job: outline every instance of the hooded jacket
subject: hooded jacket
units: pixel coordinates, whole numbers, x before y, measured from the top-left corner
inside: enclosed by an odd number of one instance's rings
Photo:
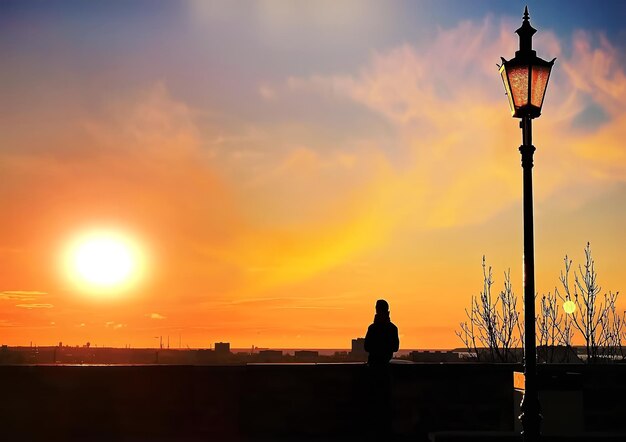
[[[368,361],[368,365],[376,365],[387,364],[391,359],[394,352],[398,351],[399,347],[398,328],[390,321],[389,314],[385,314],[377,313],[374,318],[374,322],[369,326],[365,338],[365,351],[369,352]]]

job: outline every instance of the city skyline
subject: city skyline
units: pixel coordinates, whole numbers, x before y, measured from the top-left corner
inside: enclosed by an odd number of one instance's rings
[[[509,267],[514,290],[521,301],[522,219],[518,121],[511,118],[496,64],[517,50],[516,30],[526,3],[538,32],[533,39],[539,56],[556,59],[541,118],[534,125],[537,292],[555,292],[566,253],[577,264],[584,262],[584,246],[590,241],[603,293],[625,289],[626,149],[626,35],[624,2],[485,2],[468,5],[453,1],[316,3],[315,7],[273,1],[234,5],[229,2],[59,2],[53,5],[11,1],[0,4],[0,113],[0,170],[4,184],[0,193],[5,211],[0,227],[0,344],[15,345],[95,342],[113,346],[154,346],[154,336],[182,334],[190,347],[228,339],[233,348],[341,348],[353,338],[364,335],[379,297],[389,301],[392,321],[399,327],[401,349],[463,347],[455,334],[472,297],[482,290],[482,256],[493,269],[496,293]],[[114,232],[135,252],[119,275],[133,274],[127,285],[103,289],[81,283],[79,269],[67,265],[66,254],[86,249],[78,238],[92,231]],[[620,297],[617,309],[625,311],[626,302]]]

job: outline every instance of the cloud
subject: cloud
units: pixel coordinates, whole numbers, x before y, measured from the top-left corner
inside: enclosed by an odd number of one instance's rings
[[[623,103],[626,98],[626,76],[624,70],[620,65],[618,49],[602,34],[593,34],[583,31],[578,31],[573,38],[573,48],[574,52],[573,57],[563,60],[562,66],[571,84],[576,91],[588,94],[592,99],[606,111],[614,116],[623,114]]]
[[[434,229],[484,222],[519,199],[516,143],[519,138],[516,121],[510,117],[495,64],[501,55],[512,54],[517,47],[512,24],[487,18],[482,23],[464,22],[451,29],[440,29],[432,41],[413,45],[407,44],[374,54],[368,63],[352,74],[331,75],[288,78],[283,89],[294,94],[334,96],[337,100],[347,98],[377,114],[391,124],[398,141],[393,151],[381,146],[378,152],[392,164],[395,157],[405,158],[401,165],[391,168],[385,184],[389,191],[385,198],[409,201],[413,209],[408,212],[383,213],[379,216],[404,218],[414,228]],[[546,58],[559,57],[547,93],[542,117],[536,125],[535,138],[542,169],[551,171],[538,179],[535,196],[543,201],[579,185],[581,180],[600,191],[606,187],[607,180],[626,181],[626,153],[620,142],[626,135],[626,112],[622,104],[626,101],[626,78],[615,47],[601,34],[597,39],[599,43],[594,47],[594,39],[589,33],[576,33],[571,41],[572,54],[568,56],[561,53],[561,47],[566,44],[549,31],[543,31],[534,39],[539,43],[538,53]],[[610,117],[599,128],[576,128],[576,118],[589,107],[590,102]],[[568,194],[581,205],[586,199],[578,192],[573,191]],[[403,219],[395,219],[389,226],[401,224]]]
[[[46,295],[46,292],[36,291],[2,291],[0,294],[0,299],[5,300],[12,300],[31,301],[36,300],[39,296]]]
[[[270,87],[266,85],[260,85],[258,91],[259,95],[264,99],[268,101],[274,100],[276,98],[276,94],[275,90]]]
[[[149,313],[151,314],[146,314],[146,316],[152,319],[161,320],[166,319],[166,317],[158,313]]]
[[[511,57],[517,48],[516,23],[488,18],[480,22],[465,21],[454,27],[439,30],[430,41],[417,42],[374,53],[366,63],[351,72],[287,78],[282,84],[264,85],[271,90],[277,106],[290,99],[311,108],[322,108],[328,102],[343,110],[348,102],[360,109],[347,116],[337,111],[330,114],[342,120],[366,111],[385,123],[380,130],[357,130],[346,135],[347,129],[330,129],[325,120],[257,128],[246,141],[246,151],[225,169],[240,182],[232,184],[239,196],[243,227],[223,251],[211,246],[212,255],[234,265],[245,284],[241,291],[260,291],[306,279],[373,249],[399,247],[397,232],[425,232],[485,223],[520,202],[519,131],[517,120],[511,118],[496,65],[501,55]],[[598,46],[588,34],[576,34],[571,40],[561,39],[549,31],[543,31],[534,38],[539,55],[547,58],[558,57],[544,105],[544,113],[535,126],[537,173],[535,195],[538,202],[580,206],[615,183],[626,179],[626,154],[619,141],[626,136],[626,115],[622,109],[624,77],[613,46],[600,36]],[[592,103],[609,117],[597,127],[577,127],[576,120]],[[570,72],[587,72],[587,80],[574,80]],[[318,136],[316,124],[333,134],[328,138]],[[561,49],[572,45],[572,54]]]
[[[45,303],[30,303],[26,304],[19,304],[15,305],[16,307],[28,309],[44,309],[53,308],[54,306],[53,304]]]
[[[352,74],[291,78],[286,81],[286,90],[307,97],[321,95],[351,100],[383,118],[393,129],[393,143],[372,144],[369,150],[359,149],[353,153],[352,168],[362,169],[368,162],[375,172],[364,191],[366,210],[371,214],[377,237],[385,239],[398,227],[409,225],[418,230],[434,229],[484,221],[518,198],[517,177],[510,173],[511,156],[499,153],[510,131],[504,128],[515,126],[507,112],[495,66],[499,54],[515,43],[514,37],[500,32],[489,18],[481,24],[465,22],[455,28],[440,30],[433,41],[419,47],[407,44],[373,55],[368,63]],[[485,189],[489,192],[486,198],[477,198]],[[362,193],[357,191],[352,193],[352,198]]]

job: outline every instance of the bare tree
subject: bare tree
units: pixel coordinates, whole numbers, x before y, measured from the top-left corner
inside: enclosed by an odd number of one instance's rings
[[[501,331],[495,334],[499,337],[499,345],[503,352],[505,362],[511,361],[515,361],[519,358],[512,350],[518,347],[518,343],[523,347],[523,330],[522,321],[520,321],[520,314],[517,308],[517,298],[512,289],[510,277],[510,268],[504,274],[504,289],[500,292],[499,297],[501,308],[498,314],[499,324],[501,324]]]
[[[482,264],[483,272],[483,289],[478,296],[472,296],[470,308],[465,310],[468,319],[460,324],[461,331],[456,331],[457,336],[462,340],[470,353],[475,353],[477,358],[490,361],[511,362],[517,359],[516,354],[512,351],[521,341],[521,328],[517,306],[517,299],[512,289],[510,281],[510,270],[504,273],[504,287],[497,297],[492,297],[491,288],[493,284],[492,269],[487,267],[484,255]],[[479,349],[478,344],[485,350]]]
[[[561,293],[557,287],[553,294],[542,295],[537,327],[539,343],[539,355],[545,362],[563,362],[577,359],[572,344],[578,331],[585,343],[588,363],[593,363],[603,360],[623,359],[626,355],[623,343],[626,339],[626,312],[619,313],[616,306],[619,292],[609,292],[600,297],[601,288],[597,283],[597,274],[589,242],[585,248],[585,263],[572,272],[572,260],[565,256],[565,269],[560,273]],[[469,310],[465,309],[467,320],[460,324],[460,331],[455,332],[465,345],[470,353],[474,353],[478,359],[503,362],[515,361],[520,357],[514,350],[523,343],[523,327],[517,307],[517,299],[512,289],[509,270],[504,275],[504,289],[494,298],[491,292],[493,280],[491,267],[487,266],[483,255],[483,289],[478,296],[472,296]],[[572,302],[573,312],[563,314],[559,306]],[[574,280],[571,285],[571,272]]]
[[[604,300],[603,307],[600,318],[599,343],[599,352],[601,356],[610,360],[615,360],[624,356],[623,352],[622,339],[624,336],[623,326],[624,328],[624,312],[620,316],[616,310],[616,302],[619,292],[614,293],[610,292],[604,295]]]
[[[546,362],[564,362],[569,356],[575,354],[572,347],[573,331],[571,325],[571,319],[559,311],[558,302],[558,296],[556,292],[553,294],[542,295],[540,313],[537,323],[537,328],[539,340],[539,356]],[[566,353],[556,352],[564,348]]]
[[[563,302],[572,301],[575,306],[574,312],[568,315],[576,329],[580,332],[585,342],[588,363],[595,363],[602,359],[615,359],[622,354],[622,340],[624,336],[624,315],[616,314],[616,302],[619,292],[605,294],[603,299],[598,296],[602,289],[597,283],[597,274],[589,242],[585,248],[585,266],[578,265],[578,271],[574,271],[574,285],[570,287],[570,273],[573,261],[566,255],[564,260],[565,270],[561,272],[560,279],[564,294],[556,293]]]
[[[558,335],[558,328],[561,322],[562,318],[559,317],[557,305],[550,293],[547,295],[543,295],[541,299],[540,313],[537,323],[538,337],[539,343],[538,349],[539,357],[546,361],[552,362],[554,357],[553,352],[549,352],[548,349],[554,346]]]

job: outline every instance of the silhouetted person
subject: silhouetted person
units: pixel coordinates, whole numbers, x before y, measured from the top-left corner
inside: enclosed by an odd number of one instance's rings
[[[370,422],[374,430],[372,434],[375,440],[384,441],[391,440],[392,436],[391,376],[389,369],[389,362],[399,347],[398,328],[390,321],[389,304],[383,299],[376,301],[376,313],[373,323],[369,326],[366,334],[364,346],[368,354],[368,359],[370,390],[371,411]]]
[[[368,366],[386,366],[393,356],[394,352],[398,351],[399,345],[398,329],[390,320],[389,304],[384,300],[381,299],[376,302],[376,314],[373,322],[368,328],[365,339],[365,351],[369,353],[368,358]]]

